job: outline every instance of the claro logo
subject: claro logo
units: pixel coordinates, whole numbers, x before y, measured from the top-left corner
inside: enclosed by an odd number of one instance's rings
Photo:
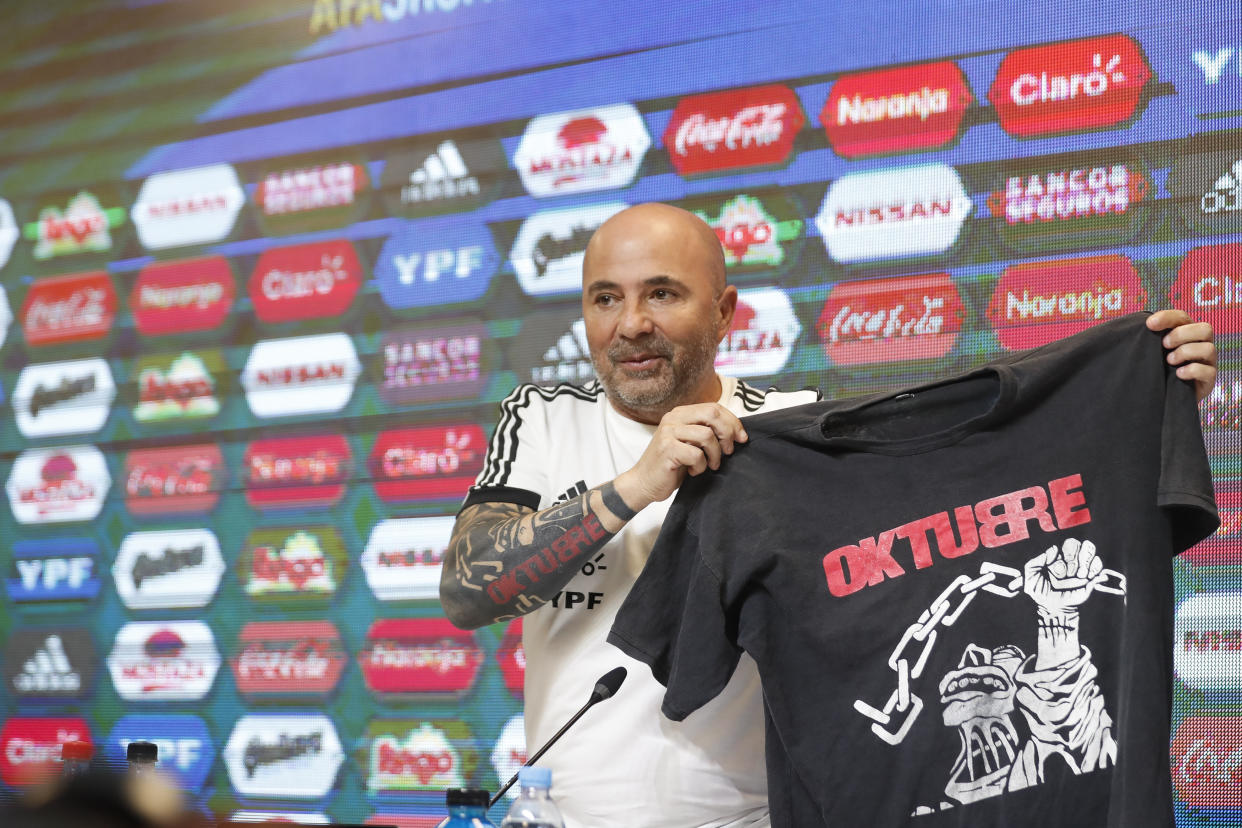
[[[87,720],[77,717],[51,718],[14,716],[6,719],[0,731],[0,777],[9,786],[22,787],[46,781],[59,772],[61,745],[70,741],[93,742]]]
[[[393,502],[457,499],[464,496],[473,480],[482,469],[485,449],[485,441],[482,429],[473,423],[391,430],[380,433],[368,458],[368,466],[377,493],[384,501]]]
[[[1183,260],[1170,294],[1170,305],[1189,311],[1195,318],[1211,323],[1217,334],[1242,334],[1242,244],[1232,243],[1197,248],[1189,252]]]
[[[339,316],[350,307],[361,283],[362,268],[352,244],[344,239],[270,249],[261,254],[249,281],[249,292],[258,318],[266,324]]]

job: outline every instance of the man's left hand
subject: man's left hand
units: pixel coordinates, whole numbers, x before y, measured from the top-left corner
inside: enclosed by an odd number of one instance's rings
[[[1179,309],[1167,309],[1151,314],[1146,321],[1147,327],[1154,331],[1168,331],[1163,340],[1164,347],[1169,350],[1167,357],[1169,364],[1177,366],[1176,376],[1195,383],[1197,399],[1201,401],[1210,394],[1216,382],[1218,356],[1211,324],[1204,322],[1194,322],[1188,313]]]

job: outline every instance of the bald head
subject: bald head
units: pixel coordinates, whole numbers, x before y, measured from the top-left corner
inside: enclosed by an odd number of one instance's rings
[[[686,210],[666,204],[651,202],[630,207],[612,216],[595,231],[586,249],[583,264],[584,282],[592,269],[593,262],[616,255],[626,256],[644,252],[648,249],[678,251],[683,262],[709,279],[714,294],[719,295],[726,285],[726,267],[722,247],[714,230],[698,216]]]

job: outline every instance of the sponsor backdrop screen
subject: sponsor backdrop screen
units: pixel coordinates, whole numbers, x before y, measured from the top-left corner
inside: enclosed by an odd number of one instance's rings
[[[740,297],[735,325],[719,349],[718,368],[762,386],[820,386],[828,397],[858,394],[949,374],[1137,309],[1177,306],[1215,324],[1224,364],[1218,388],[1200,407],[1225,522],[1217,536],[1178,558],[1173,763],[1180,825],[1242,824],[1242,504],[1238,338],[1242,327],[1242,24],[1235,4],[1154,2],[996,3],[644,2],[637,0],[229,0],[213,3],[39,1],[6,8],[0,103],[0,519],[1,787],[7,798],[48,770],[60,739],[86,738],[117,759],[130,739],[152,738],[197,807],[221,815],[297,814],[299,819],[435,824],[446,786],[498,787],[523,759],[520,624],[460,633],[442,617],[435,596],[453,513],[479,469],[501,398],[518,382],[580,382],[592,377],[577,299],[583,248],[594,227],[627,204],[665,200],[695,211],[717,230]]]

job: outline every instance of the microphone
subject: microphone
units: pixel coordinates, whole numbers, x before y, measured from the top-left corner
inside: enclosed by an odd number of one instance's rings
[[[626,677],[627,671],[624,666],[619,666],[608,672],[598,680],[587,702],[532,756],[524,763],[523,767],[532,766],[554,744],[594,705],[615,695]],[[489,802],[488,806],[489,810],[518,779],[518,774],[514,774]]]

